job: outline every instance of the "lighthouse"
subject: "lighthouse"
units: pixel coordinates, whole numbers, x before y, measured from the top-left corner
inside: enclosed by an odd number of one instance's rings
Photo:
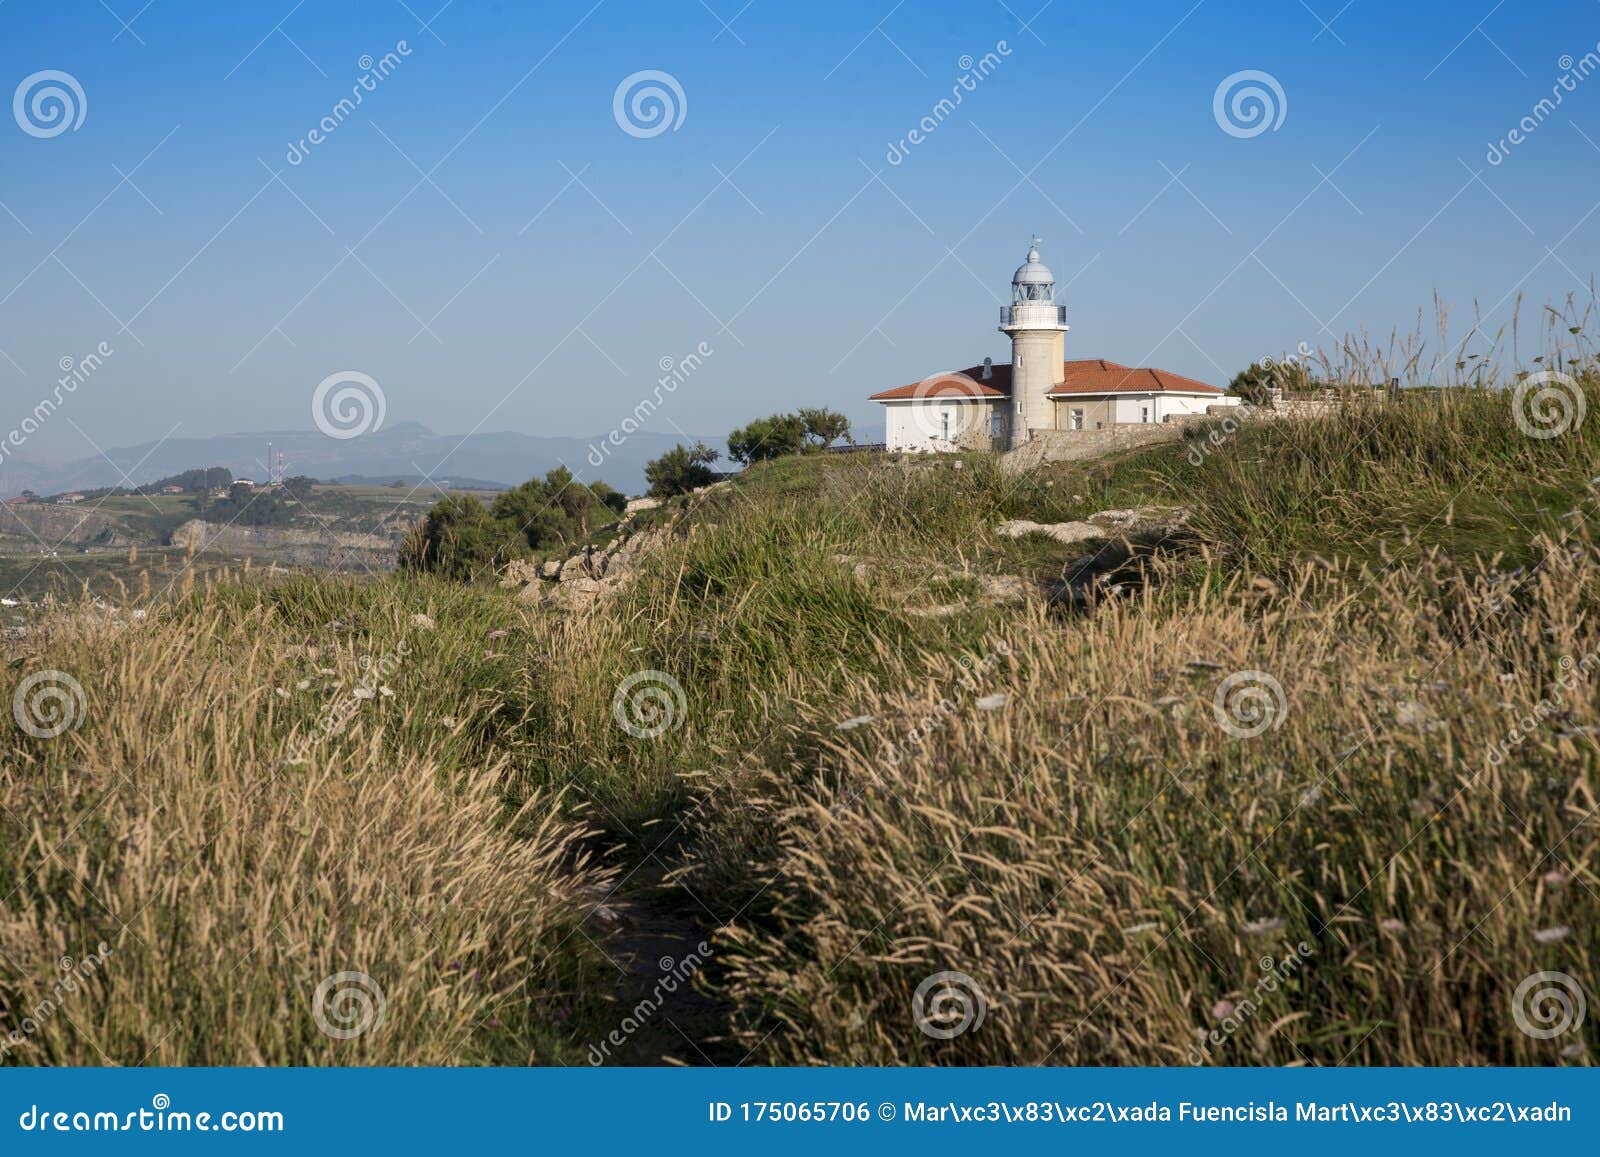
[[[1014,449],[1028,442],[1030,429],[1054,429],[1052,407],[1046,396],[1062,379],[1064,364],[1064,335],[1068,329],[1065,306],[1056,305],[1054,275],[1042,262],[1038,251],[1039,237],[1032,237],[1026,259],[1012,278],[1012,305],[1001,307],[1000,331],[1010,335],[1013,348],[1009,445]]]

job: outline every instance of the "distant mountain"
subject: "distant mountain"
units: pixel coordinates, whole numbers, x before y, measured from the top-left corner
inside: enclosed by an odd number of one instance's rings
[[[415,422],[404,422],[341,441],[314,431],[273,431],[170,440],[108,450],[105,458],[97,456],[57,466],[43,466],[10,457],[0,473],[0,497],[13,496],[28,488],[42,495],[126,484],[118,468],[137,486],[196,467],[224,466],[240,478],[263,480],[267,473],[267,447],[283,452],[285,473],[331,480],[354,476],[389,483],[400,477],[416,482],[427,476],[437,483],[468,487],[490,482],[509,487],[564,464],[585,482],[603,480],[630,495],[644,491],[644,463],[680,442],[697,438],[643,433],[629,435],[619,447],[603,447],[602,437],[531,436],[512,432],[440,435]]]

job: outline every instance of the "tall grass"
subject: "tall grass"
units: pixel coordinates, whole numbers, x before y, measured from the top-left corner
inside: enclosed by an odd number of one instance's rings
[[[10,676],[65,671],[85,692],[78,726],[53,739],[0,727],[0,1027],[27,1030],[2,1058],[13,1063],[572,1063],[634,1004],[632,956],[649,936],[711,943],[693,1019],[696,1049],[736,1061],[820,1063],[1579,1063],[1595,1055],[1595,1019],[1555,1040],[1521,1032],[1511,1002],[1524,977],[1553,970],[1592,985],[1600,934],[1596,798],[1600,561],[1589,527],[1600,499],[1595,375],[1567,349],[1548,363],[1577,371],[1591,419],[1556,439],[1523,436],[1506,390],[1430,391],[1309,421],[1247,425],[1195,460],[1182,444],[1009,477],[983,456],[915,463],[844,455],[773,462],[660,516],[665,538],[592,611],[519,604],[503,590],[416,578],[229,578],[152,607],[58,606],[16,645]],[[1054,521],[1151,502],[1189,508],[1186,534],[1113,548],[1123,586],[1076,607],[1041,581],[1021,604],[985,597],[982,576],[1061,579],[1093,548],[1001,538],[1002,519]],[[319,984],[352,971],[383,989],[384,1023],[350,1040],[326,1033],[316,1017]],[[961,973],[987,1004],[983,1023],[946,1039],[918,1026],[935,973]],[[618,725],[634,677],[664,690],[665,726],[643,738]],[[1240,736],[1238,703],[1218,695],[1235,674],[1274,707],[1259,734]],[[56,1001],[59,961],[104,943],[110,957]],[[664,1030],[616,1057],[699,1059]],[[1373,368],[1424,366],[1418,349],[1346,348]],[[1493,380],[1469,365],[1461,385]]]
[[[1522,978],[1546,969],[1592,979],[1600,948],[1595,795],[1600,554],[1586,537],[1511,600],[1501,577],[1433,559],[1379,576],[1304,566],[1287,589],[1258,589],[1243,575],[1203,592],[1150,589],[1135,602],[1111,604],[1065,633],[1038,613],[1011,624],[989,644],[994,663],[907,668],[900,680],[861,681],[851,709],[873,723],[840,733],[837,712],[811,714],[793,729],[796,745],[823,752],[812,774],[771,766],[758,782],[782,833],[764,865],[771,911],[727,930],[729,981],[747,1048],[779,1063],[1214,1064],[1557,1063],[1596,1043],[1593,1026],[1554,1042],[1520,1032],[1510,1002]],[[988,1005],[983,1025],[947,1041],[922,1032],[913,1016],[917,986],[938,972],[963,972]],[[1218,725],[1214,700],[1224,676],[1238,670],[1283,688],[1272,724],[1261,735],[1238,739]],[[1256,986],[1277,963],[1303,958],[1293,975],[1264,998]],[[1204,1038],[1252,999],[1251,1014],[1215,1044]],[[1525,716],[1546,719],[1519,743],[1513,733]],[[974,705],[994,693],[1009,697],[992,711]]]
[[[553,793],[535,794],[507,813],[504,757],[483,753],[472,730],[500,706],[482,661],[485,624],[515,618],[480,601],[464,606],[446,590],[300,582],[201,594],[139,620],[85,610],[58,616],[11,661],[14,675],[55,670],[82,686],[74,729],[39,739],[9,724],[0,779],[0,1011],[13,1064],[414,1064],[552,1061],[574,1055],[561,1021],[593,1002],[599,959],[579,933],[582,894],[605,880],[578,847],[582,826],[562,816]],[[317,1012],[338,1030],[361,1023],[360,999],[346,980],[317,1000],[318,985],[341,972],[369,976],[370,1030],[345,1040],[320,1030]],[[105,943],[110,956],[72,992],[58,987],[70,966]],[[452,603],[434,631],[413,626],[419,596]],[[324,721],[347,707],[352,713],[336,733]]]

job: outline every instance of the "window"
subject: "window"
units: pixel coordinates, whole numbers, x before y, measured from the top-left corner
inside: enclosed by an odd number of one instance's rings
[[[950,415],[948,411],[941,411],[942,429],[942,440],[948,442],[950,435]]]
[[[1073,409],[1071,412],[1071,423],[1070,428],[1073,430],[1082,430],[1084,427],[1084,409]]]
[[[1148,423],[1150,420],[1150,409],[1147,405],[1141,408],[1141,423]]]

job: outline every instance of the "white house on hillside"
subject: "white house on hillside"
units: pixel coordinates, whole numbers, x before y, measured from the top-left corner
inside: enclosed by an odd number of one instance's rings
[[[1156,423],[1205,414],[1209,407],[1235,405],[1240,401],[1214,386],[1163,370],[1130,367],[1102,359],[1065,360],[1066,308],[1056,303],[1054,276],[1041,260],[1034,237],[1025,261],[1012,278],[1012,304],[1001,309],[999,330],[1011,336],[1013,355],[1010,365],[994,364],[991,359],[968,369],[937,374],[918,382],[870,395],[885,406],[886,442],[889,451],[952,451],[968,449],[1015,448],[1029,441],[1036,431],[1091,431],[1117,425]]]

